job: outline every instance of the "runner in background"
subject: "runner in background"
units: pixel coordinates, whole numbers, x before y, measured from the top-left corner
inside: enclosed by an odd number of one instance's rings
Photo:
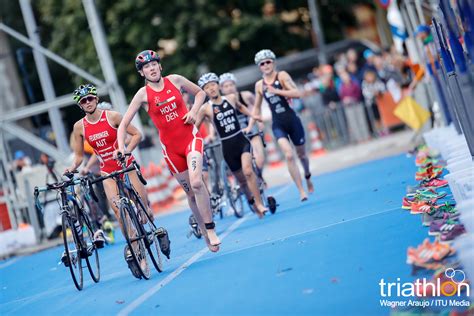
[[[306,201],[308,198],[303,186],[300,174],[293,151],[293,146],[303,167],[308,191],[310,193],[314,192],[314,187],[312,182],[308,156],[307,157],[305,146],[305,133],[300,119],[290,105],[290,98],[298,98],[302,95],[297,88],[291,77],[287,72],[283,71],[277,72],[275,64],[276,55],[270,50],[266,49],[258,52],[255,56],[254,62],[259,68],[264,77],[255,84],[255,100],[253,114],[258,116],[261,112],[262,99],[264,99],[268,102],[272,115],[272,128],[273,134],[285,156],[287,163],[288,170],[299,191],[301,201]],[[252,129],[255,120],[251,119],[249,123],[248,129]]]

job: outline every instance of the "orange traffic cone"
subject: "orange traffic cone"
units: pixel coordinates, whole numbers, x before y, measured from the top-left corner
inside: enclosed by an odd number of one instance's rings
[[[309,133],[311,145],[311,152],[313,156],[316,156],[324,154],[326,152],[324,148],[317,128],[315,123],[313,122],[312,122],[308,124]]]

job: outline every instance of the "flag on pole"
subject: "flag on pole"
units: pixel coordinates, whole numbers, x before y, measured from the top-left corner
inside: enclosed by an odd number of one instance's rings
[[[394,114],[410,127],[415,130],[419,130],[426,122],[430,117],[430,112],[428,111],[419,104],[411,97],[407,96],[400,101],[398,105],[394,110]]]

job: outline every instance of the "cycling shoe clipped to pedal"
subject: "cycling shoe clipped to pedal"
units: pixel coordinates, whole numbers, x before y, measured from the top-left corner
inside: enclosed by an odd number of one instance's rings
[[[170,246],[170,242],[167,230],[162,227],[159,227],[156,231],[155,233],[157,237],[161,251],[169,260],[170,258],[170,254],[171,250]]]
[[[69,267],[70,264],[68,255],[67,254],[65,250],[62,254],[60,262],[63,264],[64,264],[65,267]]]
[[[94,234],[93,238],[93,242],[97,249],[105,248],[104,247],[106,241],[106,238],[104,232],[100,229],[98,229]]]
[[[140,279],[142,278],[141,273],[139,269],[136,265],[135,260],[134,260],[128,245],[126,245],[124,249],[124,257],[127,263],[128,267],[132,273],[135,278]]]

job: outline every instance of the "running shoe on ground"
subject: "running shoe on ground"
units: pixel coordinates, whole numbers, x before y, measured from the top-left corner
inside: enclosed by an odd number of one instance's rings
[[[437,236],[443,233],[445,233],[453,229],[454,226],[459,225],[459,221],[455,219],[446,219],[448,220],[443,219],[439,219],[432,222],[428,233],[431,236]]]
[[[428,213],[432,212],[433,208],[434,208],[434,204],[431,203],[426,201],[419,201],[415,202],[412,202],[411,206],[410,207],[410,213],[415,215],[418,214]]]
[[[439,223],[445,221],[449,219],[454,219],[452,220],[458,219],[460,214],[456,212],[451,213],[449,212],[445,212],[441,210],[437,210],[437,211],[431,214],[427,213],[423,213],[422,216],[422,222],[423,226],[430,226],[433,222],[437,221]]]
[[[421,182],[420,187],[429,188],[437,188],[444,187],[448,185],[448,181],[443,179],[444,180],[436,179],[431,179],[433,180],[426,181],[422,181],[422,184]]]
[[[454,240],[456,238],[466,233],[466,232],[465,228],[463,224],[457,224],[453,226],[450,226],[442,232],[440,236],[440,240],[443,242],[450,242]]]
[[[449,256],[453,254],[456,251],[447,244],[436,241],[432,243],[429,242],[429,239],[425,239],[422,244],[417,247],[418,248],[409,247],[407,251],[407,263],[410,264],[419,265],[435,261],[440,261]]]

